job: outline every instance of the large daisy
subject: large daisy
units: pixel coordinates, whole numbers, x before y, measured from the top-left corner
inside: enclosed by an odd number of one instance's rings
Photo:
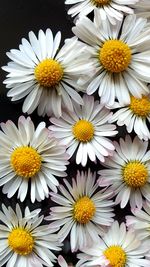
[[[109,21],[101,22],[99,13],[95,11],[94,23],[86,17],[85,17],[77,21],[76,27],[73,27],[73,31],[80,39],[86,43],[89,50],[90,59],[87,60],[83,54],[83,68],[85,67],[87,62],[93,64],[94,74],[89,72],[89,76],[85,75],[79,79],[78,83],[87,88],[87,94],[92,94],[97,90],[100,97],[101,97],[101,104],[112,106],[116,97],[121,105],[130,104],[130,94],[139,98],[148,93],[150,91],[144,82],[150,82],[150,27],[147,27],[147,20],[143,18],[136,18],[136,15],[128,15],[125,19],[118,22],[116,26],[111,25]]]
[[[50,229],[48,225],[40,225],[43,220],[43,216],[39,216],[40,209],[31,212],[27,206],[23,214],[18,204],[17,203],[15,212],[11,207],[6,208],[5,205],[2,205],[2,211],[0,211],[0,220],[2,224],[0,224],[0,266],[6,265],[6,267],[33,267],[35,266],[40,267],[45,266],[49,267],[54,265],[53,263],[58,259],[51,250],[57,251],[61,250],[61,243],[59,243],[57,234],[53,233],[57,231],[58,228]]]
[[[57,190],[58,182],[55,176],[62,177],[66,176],[65,170],[68,163],[67,159],[68,157],[65,151],[65,147],[59,144],[58,140],[57,140],[50,136],[49,130],[45,128],[45,123],[41,122],[35,130],[35,127],[29,116],[27,119],[25,117],[21,116],[18,121],[18,129],[13,122],[9,120],[5,123],[1,123],[0,140],[0,186],[4,185],[3,188],[3,193],[7,194],[8,198],[11,198],[18,190],[18,198],[23,202],[27,194],[28,189],[29,181],[31,182],[30,196],[32,203],[36,200],[40,201],[49,196],[49,188],[56,192]]]
[[[148,142],[140,140],[137,136],[132,141],[130,136],[127,135],[124,141],[121,137],[119,144],[115,141],[114,143],[116,150],[113,155],[106,159],[104,165],[106,168],[99,171],[100,176],[99,181],[99,185],[105,187],[109,185],[108,192],[114,192],[114,195],[117,195],[116,200],[116,204],[120,203],[121,208],[124,208],[127,204],[129,200],[132,209],[136,207],[142,208],[143,202],[143,197],[150,201],[150,151],[147,152]]]
[[[130,97],[131,100],[129,105],[123,106],[125,107],[120,107],[118,111],[116,111],[110,119],[109,121],[112,122],[117,121],[117,124],[120,126],[126,125],[126,126],[128,133],[131,133],[134,129],[134,131],[138,136],[141,139],[147,140],[150,139],[150,133],[149,129],[150,125],[150,95],[148,96],[142,96],[142,98],[137,98],[133,96]]]
[[[126,223],[129,228],[136,232],[137,235],[140,240],[144,240],[143,239],[150,241],[150,206],[150,202],[146,201],[145,201],[143,205],[143,210],[137,209],[139,208],[133,209],[132,208],[132,212],[134,216],[128,215],[130,216],[126,216]]]
[[[65,180],[64,179],[65,186],[61,185],[59,187],[61,194],[51,193],[52,199],[55,203],[60,205],[51,207],[51,213],[46,219],[54,222],[50,223],[50,227],[61,227],[59,233],[60,240],[63,241],[68,235],[70,232],[70,243],[72,252],[73,252],[92,243],[97,241],[99,235],[103,235],[108,226],[110,226],[113,221],[113,201],[109,200],[111,193],[105,193],[104,190],[95,192],[98,188],[98,184],[95,183],[96,177],[96,173],[92,174],[89,168],[88,172],[80,172],[78,171],[76,179],[72,179],[72,185]]]
[[[79,261],[75,267],[85,267],[89,266],[94,267],[106,267],[104,266],[111,267],[138,267],[150,267],[150,261],[144,258],[147,253],[148,249],[136,238],[136,234],[131,231],[126,229],[125,223],[123,223],[119,226],[118,222],[116,220],[112,225],[108,232],[101,238],[97,244],[93,244],[93,246],[82,249],[83,253],[78,254]]]
[[[50,121],[54,124],[48,128],[53,131],[55,137],[61,139],[61,143],[68,147],[67,152],[71,157],[77,149],[76,158],[76,162],[77,164],[81,163],[84,167],[87,163],[88,156],[91,161],[95,161],[96,157],[101,161],[104,162],[106,156],[110,155],[115,148],[111,141],[107,137],[115,136],[119,132],[115,131],[116,126],[107,122],[111,118],[112,114],[109,109],[104,107],[97,101],[94,102],[94,97],[85,95],[84,94],[83,99],[84,106],[75,105],[75,112],[63,112],[62,117],[58,119],[56,118],[51,118]]]
[[[77,13],[79,17],[82,17],[89,14],[94,10],[97,9],[99,13],[102,20],[106,20],[106,19],[110,21],[110,23],[115,24],[117,23],[117,20],[121,20],[123,18],[123,14],[133,14],[134,12],[134,8],[136,8],[136,3],[137,3],[141,0],[119,0],[121,1],[115,0],[66,0],[65,3],[65,4],[70,5],[72,4],[73,6],[68,10],[68,14],[72,16],[72,17],[77,15]]]
[[[7,78],[4,82],[9,90],[7,95],[13,98],[10,100],[15,101],[26,97],[24,101],[22,111],[31,114],[38,106],[38,114],[43,116],[46,114],[49,116],[53,114],[58,117],[61,115],[61,110],[64,105],[68,110],[73,110],[72,99],[76,102],[82,104],[82,100],[76,89],[79,89],[76,83],[77,75],[82,74],[82,70],[80,68],[80,59],[78,59],[81,53],[83,53],[84,48],[79,43],[76,38],[67,39],[63,47],[60,49],[61,34],[59,31],[54,38],[50,29],[47,29],[45,34],[42,30],[38,32],[38,39],[33,32],[29,32],[29,41],[24,38],[22,39],[22,43],[19,47],[19,50],[15,49],[10,50],[7,55],[12,61],[2,68],[8,73]],[[87,71],[90,67],[90,64],[87,64]]]

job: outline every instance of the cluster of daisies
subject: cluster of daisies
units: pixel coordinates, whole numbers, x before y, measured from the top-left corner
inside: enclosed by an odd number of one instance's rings
[[[21,115],[18,120],[18,125],[9,120],[0,124],[0,185],[4,194],[10,199],[15,195],[19,201],[24,202],[27,198],[33,203],[40,202],[46,198],[50,198],[49,215],[44,216],[41,209],[30,210],[28,206],[22,211],[17,202],[15,210],[2,204],[0,214],[0,266],[13,267],[73,266],[64,259],[61,251],[67,238],[69,241],[71,254],[76,255],[76,267],[150,267],[150,152],[149,148],[150,130],[150,0],[66,0],[65,3],[68,8],[68,14],[74,17],[74,25],[72,29],[74,37],[65,40],[64,44],[60,49],[61,35],[60,31],[54,36],[51,30],[39,31],[37,36],[31,31],[27,39],[23,38],[18,49],[12,49],[7,54],[10,60],[2,69],[8,73],[4,83],[7,89],[7,95],[12,101],[23,100],[22,113],[32,114],[36,110],[38,115],[43,117],[41,122],[35,127],[34,123],[30,117]],[[122,209],[128,206],[131,210],[120,225],[115,216],[115,208],[116,204]],[[67,168],[68,163],[74,167],[81,164],[81,171],[77,170],[74,179],[68,175]],[[124,126],[126,133],[124,137],[119,138],[120,126]],[[90,160],[99,172],[93,171],[88,167]],[[49,117],[49,126],[44,121],[45,115]]]

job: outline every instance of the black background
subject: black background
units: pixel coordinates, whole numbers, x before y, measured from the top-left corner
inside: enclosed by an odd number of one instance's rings
[[[73,36],[71,29],[73,25],[72,19],[67,15],[67,10],[63,0],[5,0],[0,0],[0,66],[6,65],[9,60],[5,54],[11,49],[18,49],[20,43],[23,37],[28,39],[28,32],[32,30],[36,35],[40,29],[45,30],[50,27],[54,35],[60,30],[62,34],[62,41],[61,45],[63,45],[64,40]],[[6,73],[0,69],[0,122],[5,122],[9,119],[16,123],[17,123],[19,116],[22,115],[22,100],[17,103],[12,103],[6,95],[7,91],[3,82],[6,76]],[[48,214],[51,203],[49,199],[46,199],[40,203],[31,204],[29,197],[22,203],[16,199],[16,195],[10,199],[7,199],[7,196],[3,194],[0,187],[1,203],[5,203],[6,206],[11,205],[14,209],[17,201],[20,204],[23,210],[27,205],[32,209],[40,207],[42,208],[42,214],[46,215]],[[65,245],[61,254],[70,261],[75,262],[75,256],[71,255],[69,248],[69,242],[70,241],[66,240]],[[76,168],[74,164],[74,157],[68,167],[67,174],[68,172],[68,179],[76,174]],[[38,117],[36,111],[31,115],[30,115],[36,126],[40,121],[44,120],[48,123],[48,118],[42,118]],[[116,207],[116,216],[120,221],[124,220],[125,210],[120,210],[119,207]],[[100,169],[100,165],[97,166],[89,162],[88,167],[90,166],[93,170]],[[123,134],[123,129],[121,129],[117,138]],[[81,169],[80,165],[77,169]]]

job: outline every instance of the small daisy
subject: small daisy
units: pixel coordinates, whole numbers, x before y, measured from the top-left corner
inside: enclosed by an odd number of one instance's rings
[[[72,16],[73,17],[78,14],[80,15],[77,16],[82,17],[89,14],[94,10],[97,9],[99,13],[102,20],[106,20],[106,19],[110,21],[110,23],[115,24],[117,23],[117,20],[121,20],[123,18],[123,14],[133,14],[134,12],[134,8],[136,8],[136,3],[137,3],[141,0],[119,0],[121,1],[115,0],[66,0],[65,3],[65,4],[70,5],[72,4],[73,6],[68,10],[68,14]]]
[[[133,231],[135,231],[139,239],[141,240],[145,239],[150,240],[150,202],[146,201],[145,202],[143,205],[143,210],[137,209],[139,208],[133,209],[132,210],[132,214],[133,212],[134,216],[128,215],[130,216],[126,216],[126,223],[129,228],[129,229],[133,229]]]
[[[0,221],[4,224],[0,224],[0,240],[1,244],[0,249],[0,266],[6,265],[6,267],[31,267],[38,266],[36,267],[48,266],[46,267],[54,266],[53,262],[54,262],[58,259],[51,250],[57,251],[61,250],[61,243],[58,242],[58,236],[53,232],[57,231],[57,228],[51,230],[48,225],[40,225],[43,220],[43,216],[39,216],[40,210],[35,210],[31,212],[27,206],[25,210],[23,215],[20,208],[18,204],[16,206],[16,212],[10,207],[6,208],[5,205],[2,205],[2,210],[0,213]]]
[[[29,116],[27,119],[25,117],[21,116],[18,121],[18,129],[13,122],[9,120],[5,123],[1,123],[0,140],[0,186],[4,185],[3,188],[3,193],[6,194],[6,192],[9,199],[18,191],[18,198],[23,202],[27,194],[28,189],[29,181],[31,182],[30,196],[32,203],[36,200],[40,201],[49,196],[49,188],[53,191],[57,192],[58,181],[56,180],[55,176],[62,177],[66,176],[65,169],[66,171],[66,164],[69,164],[67,160],[68,156],[65,151],[65,147],[59,144],[58,140],[57,140],[50,136],[49,130],[45,128],[45,123],[41,122],[35,130],[35,127]]]
[[[126,125],[126,126],[128,133],[131,133],[134,129],[134,131],[138,136],[141,139],[147,140],[150,139],[150,133],[149,129],[150,125],[150,95],[148,96],[142,96],[142,98],[136,98],[133,96],[130,97],[130,104],[125,106],[126,107],[120,107],[120,109],[116,112],[113,115],[110,119],[109,122],[112,122],[117,121],[117,125],[120,126]]]
[[[94,73],[83,76],[78,81],[79,85],[87,87],[87,94],[92,95],[98,88],[98,93],[101,98],[101,103],[107,106],[113,106],[116,97],[121,105],[125,105],[130,103],[130,93],[135,97],[139,98],[149,93],[149,89],[144,82],[150,83],[150,27],[147,27],[148,24],[146,19],[142,18],[138,18],[134,15],[129,15],[123,20],[117,23],[117,26],[112,26],[107,20],[104,22],[100,20],[100,15],[95,11],[94,23],[86,17],[85,17],[77,21],[76,27],[73,27],[73,31],[80,39],[86,43],[89,50],[90,59],[87,60],[83,54],[83,68],[85,67],[87,62],[93,64]]]
[[[59,255],[58,258],[58,263],[60,267],[73,267],[73,265],[71,263],[68,265],[64,258],[62,257],[64,256]]]
[[[83,253],[78,254],[79,261],[75,267],[85,267],[89,266],[94,267],[106,267],[104,266],[113,267],[150,267],[150,261],[143,257],[147,254],[148,248],[145,248],[141,243],[136,237],[135,233],[133,233],[129,230],[128,232],[125,225],[123,222],[120,226],[116,220],[112,225],[108,232],[106,233],[102,239],[99,239],[99,242],[91,247],[86,248],[82,249]]]
[[[50,224],[50,227],[61,227],[59,233],[60,240],[63,241],[67,237],[70,231],[70,243],[72,252],[73,252],[94,242],[98,239],[98,235],[103,235],[108,226],[110,226],[113,221],[113,201],[107,199],[112,195],[109,192],[108,194],[103,191],[99,191],[95,192],[99,184],[95,183],[96,177],[96,173],[92,174],[89,168],[88,172],[80,172],[78,171],[76,179],[72,179],[72,187],[64,178],[65,188],[62,184],[59,187],[61,194],[51,193],[52,199],[54,202],[59,204],[59,206],[52,206],[50,215],[45,219],[55,221]]]
[[[85,95],[84,94],[83,99],[84,106],[75,105],[75,112],[63,112],[61,119],[51,118],[50,122],[54,124],[48,128],[53,131],[55,137],[61,139],[61,143],[68,147],[67,152],[71,157],[77,149],[76,158],[76,163],[79,164],[81,163],[84,167],[87,163],[88,156],[91,161],[95,161],[97,156],[100,161],[104,162],[106,156],[110,155],[115,148],[111,141],[106,137],[114,136],[119,132],[115,131],[116,127],[115,125],[108,123],[108,121],[112,115],[108,109],[104,107],[97,101],[94,102],[94,97]]]
[[[136,208],[134,207],[142,208],[143,201],[142,196],[149,200],[150,200],[150,151],[146,152],[148,146],[148,142],[140,140],[136,135],[132,143],[131,137],[127,135],[125,141],[121,138],[119,144],[115,141],[114,143],[116,150],[113,155],[106,159],[104,166],[109,169],[104,169],[99,171],[100,177],[98,182],[100,186],[109,186],[108,191],[114,192],[114,195],[117,195],[116,200],[116,204],[120,203],[121,208],[125,207],[129,200],[131,208]]]
[[[77,91],[79,88],[76,83],[77,75],[81,74],[80,63],[80,59],[76,60],[84,50],[80,45],[76,38],[67,39],[63,47],[59,49],[61,38],[61,34],[59,31],[54,38],[50,29],[47,29],[45,34],[42,30],[40,30],[37,38],[33,32],[29,32],[29,42],[24,38],[22,39],[22,43],[19,47],[19,50],[15,49],[10,50],[7,55],[12,61],[6,66],[1,68],[7,72],[8,72],[7,78],[4,82],[9,90],[8,97],[12,97],[12,102],[26,97],[23,104],[22,112],[30,114],[38,107],[38,115],[43,116],[46,114],[49,116],[53,114],[58,117],[61,116],[61,110],[64,105],[68,110],[73,110],[72,100],[82,105],[82,100]],[[86,70],[90,69],[89,63]]]

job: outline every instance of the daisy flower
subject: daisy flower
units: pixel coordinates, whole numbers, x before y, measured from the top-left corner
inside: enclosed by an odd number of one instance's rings
[[[118,222],[116,220],[112,225],[108,232],[106,233],[102,239],[91,247],[86,248],[82,249],[83,253],[78,254],[79,261],[75,267],[85,267],[89,266],[94,267],[100,267],[98,266],[105,267],[105,266],[112,267],[132,267],[130,266],[139,267],[150,267],[150,261],[144,258],[149,248],[144,247],[141,243],[136,237],[135,233],[132,233],[129,229],[129,232],[126,228],[125,223],[123,223],[119,226]]]
[[[4,224],[0,224],[0,233],[1,231],[0,240],[1,244],[0,249],[0,266],[6,265],[6,267],[32,267],[36,266],[40,267],[45,266],[54,266],[53,263],[58,259],[51,250],[57,251],[61,250],[61,243],[58,242],[58,235],[53,233],[58,229],[50,229],[48,225],[40,225],[44,217],[39,215],[40,210],[35,210],[31,212],[27,206],[25,210],[23,215],[20,208],[18,204],[16,206],[16,212],[10,207],[6,208],[5,205],[2,205],[2,211],[0,211],[0,221]]]
[[[150,226],[150,202],[146,201],[143,204],[143,210],[141,210],[137,208],[136,209],[132,209],[132,212],[134,216],[128,215],[130,216],[126,216],[126,223],[129,229],[133,229],[133,231],[135,231],[139,239],[142,240],[144,239],[149,241],[150,239],[150,230],[149,232]]]
[[[64,105],[68,110],[73,110],[72,100],[82,105],[82,100],[76,89],[79,89],[76,83],[76,76],[81,74],[80,64],[80,60],[76,59],[83,53],[84,48],[79,43],[76,38],[67,39],[64,45],[61,49],[59,48],[61,40],[61,34],[59,31],[54,38],[50,29],[47,29],[45,34],[42,30],[38,32],[38,39],[33,32],[29,32],[29,41],[23,38],[18,50],[13,48],[7,55],[11,60],[7,66],[1,68],[7,72],[8,72],[7,78],[4,82],[9,90],[7,96],[13,98],[10,100],[15,101],[26,97],[23,104],[22,112],[30,114],[38,107],[38,115],[43,116],[46,114],[49,116],[53,114],[58,117],[61,116],[61,110]],[[90,69],[90,64],[87,64],[87,70]]]
[[[77,15],[78,13],[78,17],[82,17],[89,14],[94,10],[95,10],[96,8],[99,13],[102,20],[108,20],[111,22],[109,23],[116,24],[117,22],[117,20],[121,20],[122,19],[124,14],[133,14],[134,12],[134,8],[136,8],[136,3],[137,3],[141,0],[119,0],[121,1],[115,0],[66,0],[65,3],[67,5],[74,5],[68,10],[68,14],[72,16],[73,17]]]
[[[131,137],[127,135],[124,141],[121,137],[119,144],[115,141],[114,143],[116,150],[113,155],[106,159],[104,166],[107,168],[99,171],[100,177],[98,181],[100,186],[109,186],[108,191],[114,192],[114,195],[117,195],[116,200],[116,204],[120,203],[121,208],[125,207],[129,200],[131,208],[136,208],[134,207],[142,208],[143,202],[142,196],[143,197],[150,201],[150,151],[147,152],[148,142],[140,140],[136,135],[132,143]]]
[[[101,103],[107,106],[113,106],[116,97],[121,105],[130,104],[130,94],[138,98],[149,93],[149,90],[145,82],[150,83],[150,27],[147,27],[147,20],[143,18],[136,18],[136,15],[129,15],[123,20],[117,23],[117,26],[112,26],[107,20],[104,22],[100,20],[100,15],[95,11],[94,23],[86,17],[85,17],[77,21],[76,27],[73,27],[73,32],[83,41],[87,44],[87,48],[89,51],[90,58],[87,62],[93,64],[94,73],[80,77],[78,81],[79,84],[87,88],[87,94],[92,95],[98,88],[98,93],[101,98]],[[86,65],[87,59],[83,56],[83,69]]]
[[[61,227],[59,233],[60,240],[63,241],[68,235],[70,232],[70,239],[71,251],[73,252],[94,242],[98,239],[98,235],[103,235],[108,226],[110,226],[113,221],[113,201],[107,199],[112,195],[109,193],[105,193],[104,190],[96,192],[98,185],[95,181],[96,181],[96,173],[92,174],[89,168],[88,172],[80,172],[78,171],[76,179],[72,179],[72,185],[69,184],[65,178],[64,180],[65,186],[61,185],[59,187],[61,194],[51,193],[52,199],[51,200],[60,205],[51,207],[51,211],[50,215],[45,220],[55,221],[50,224],[50,227]]]
[[[68,163],[67,159],[68,157],[65,151],[65,147],[59,144],[58,140],[57,140],[50,136],[49,130],[45,128],[45,123],[41,122],[35,130],[35,127],[29,116],[27,119],[25,117],[21,116],[18,121],[18,129],[13,122],[9,120],[5,123],[1,123],[0,140],[1,147],[0,152],[0,186],[4,185],[2,190],[5,195],[7,193],[8,198],[10,198],[18,191],[18,198],[23,202],[27,194],[28,189],[29,181],[31,182],[30,196],[32,203],[36,200],[40,201],[49,196],[49,188],[57,193],[58,180],[54,176],[62,177],[66,176],[65,170]]]
[[[134,131],[138,136],[141,139],[147,140],[150,139],[150,133],[148,125],[149,125],[150,121],[150,95],[146,96],[142,96],[142,98],[137,98],[133,96],[130,97],[130,104],[123,107],[119,107],[121,108],[116,112],[113,115],[110,119],[109,122],[112,122],[117,121],[117,125],[120,126],[126,125],[126,128],[129,134],[130,133],[134,130]]]
[[[50,122],[54,124],[48,128],[53,131],[55,137],[60,139],[62,144],[66,145],[68,147],[67,152],[71,158],[74,153],[77,149],[76,158],[76,163],[79,164],[81,163],[84,167],[87,163],[88,156],[91,161],[95,161],[97,157],[100,161],[104,162],[106,156],[110,155],[115,148],[111,141],[106,137],[114,136],[119,132],[115,131],[116,126],[107,122],[111,118],[112,114],[108,109],[104,107],[97,101],[94,102],[94,97],[85,95],[84,94],[83,99],[84,106],[76,105],[73,107],[75,108],[74,112],[63,112],[62,117],[58,119],[56,118],[51,118]]]

